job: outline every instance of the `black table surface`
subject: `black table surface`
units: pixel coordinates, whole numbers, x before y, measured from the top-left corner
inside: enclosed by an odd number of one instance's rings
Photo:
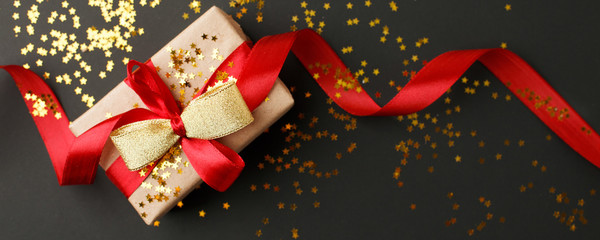
[[[326,239],[599,239],[600,232],[600,171],[571,149],[545,126],[482,65],[476,64],[452,87],[452,91],[417,115],[417,123],[425,123],[422,128],[406,115],[402,121],[395,117],[351,117],[342,120],[329,112],[344,113],[338,106],[327,104],[327,97],[292,55],[279,76],[292,89],[296,102],[294,108],[241,153],[247,166],[231,188],[222,193],[204,186],[192,193],[160,220],[159,227],[145,225],[128,202],[100,170],[93,185],[59,187],[43,143],[7,72],[0,72],[1,153],[0,188],[0,239]],[[420,70],[422,63],[448,50],[506,47],[527,60],[572,106],[595,130],[600,130],[600,105],[597,96],[600,85],[600,43],[600,3],[596,1],[500,1],[496,0],[424,1],[397,0],[393,1],[252,1],[241,6],[225,1],[202,0],[199,9],[189,8],[197,1],[134,1],[133,27],[144,28],[144,34],[128,38],[129,51],[113,48],[109,57],[98,51],[81,53],[82,60],[62,63],[64,53],[39,55],[36,48],[52,49],[52,29],[74,37],[70,42],[88,43],[86,29],[111,29],[120,23],[117,15],[109,23],[101,16],[101,7],[89,5],[94,2],[105,5],[104,1],[59,1],[9,0],[0,2],[0,64],[27,64],[38,74],[50,73],[49,84],[61,100],[69,118],[73,120],[89,108],[73,90],[79,86],[97,101],[126,76],[123,58],[145,60],[214,4],[233,16],[252,39],[306,27],[321,28],[322,34],[352,71],[365,71],[360,79],[369,78],[364,87],[379,104],[386,103],[409,78],[402,73]],[[78,69],[88,80],[87,85],[57,83],[53,77],[66,73],[72,75]],[[312,139],[285,141],[290,131],[310,134]],[[396,148],[403,143],[411,145],[407,160]],[[93,69],[87,73],[78,66],[83,60]],[[105,71],[107,60],[114,60],[114,70]],[[265,161],[266,155],[281,159],[282,163]],[[80,28],[73,27],[73,16],[79,17]],[[465,94],[464,88],[475,88],[475,94]],[[30,43],[33,51],[22,54]],[[354,120],[356,128],[345,129]],[[106,72],[106,78],[99,78],[100,71]],[[287,155],[282,151],[294,147]],[[42,42],[42,35],[50,39]]]

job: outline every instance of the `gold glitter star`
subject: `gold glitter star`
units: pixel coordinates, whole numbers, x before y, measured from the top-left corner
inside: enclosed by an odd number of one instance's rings
[[[228,202],[224,202],[226,203],[223,203],[223,207],[226,211],[227,210],[231,207],[230,206]]]
[[[396,12],[398,9],[397,4],[393,1],[392,0],[389,4],[390,7],[392,11]]]
[[[416,55],[412,55],[411,60],[414,62],[418,61],[418,56]]]
[[[461,206],[457,203],[454,203],[452,207],[453,210],[458,210],[460,207]]]
[[[206,216],[206,212],[204,210],[200,210],[202,211],[199,211],[199,216],[203,218]]]
[[[508,11],[512,10],[512,8],[511,4],[506,4],[504,8],[507,12]]]
[[[160,223],[159,221],[156,221],[152,224],[156,227],[159,227]]]
[[[348,2],[346,5],[347,9],[352,9],[353,5],[351,2]]]
[[[522,184],[519,188],[520,193],[521,192],[525,192],[527,188],[523,185]]]
[[[373,71],[373,75],[377,76],[377,74],[378,76],[380,72],[378,68],[375,68]]]

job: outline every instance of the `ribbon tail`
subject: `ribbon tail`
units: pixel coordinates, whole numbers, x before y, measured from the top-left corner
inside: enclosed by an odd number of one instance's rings
[[[245,164],[241,157],[234,151],[220,143],[214,140],[207,140],[188,138],[182,138],[182,148],[193,167],[203,181],[215,190],[222,192],[228,189],[237,178],[241,172],[245,165]]]
[[[486,49],[464,50],[447,52],[433,59],[420,70],[397,94],[392,100],[382,107],[375,103],[327,43],[314,31],[307,29],[288,33],[265,37],[258,41],[248,55],[244,46],[232,53],[248,57],[242,64],[243,70],[237,84],[248,105],[251,110],[260,105],[271,89],[289,51],[292,51],[329,97],[339,106],[350,114],[361,116],[389,116],[410,114],[422,110],[434,102],[455,83],[474,62],[480,61],[502,82],[538,117],[565,142],[581,155],[596,166],[600,167],[600,137],[533,68],[515,54],[505,49]],[[341,89],[338,81],[353,87]]]
[[[595,131],[591,127],[528,63],[513,52],[501,49],[495,49],[481,56],[478,60],[503,82],[506,87],[510,90],[543,122],[566,143],[574,150],[597,167],[600,167],[600,135]]]
[[[32,116],[50,157],[60,185],[68,184],[72,183],[77,184],[84,184],[90,181],[86,179],[94,178],[95,172],[87,171],[83,172],[67,167],[67,153],[76,138],[68,128],[69,122],[63,109],[55,95],[46,83],[35,73],[20,66],[11,65],[0,66],[0,68],[5,70],[11,75],[19,90],[31,114],[35,112],[34,101],[28,101],[26,95],[34,94],[38,97],[47,96],[43,101],[52,112],[47,115]]]

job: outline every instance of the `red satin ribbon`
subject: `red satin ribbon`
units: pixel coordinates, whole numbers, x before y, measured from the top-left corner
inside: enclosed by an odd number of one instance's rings
[[[327,43],[311,29],[294,32],[265,37],[259,40],[250,51],[248,45],[242,45],[232,55],[246,55],[238,85],[250,109],[259,105],[269,92],[277,76],[290,49],[312,75],[320,74],[316,81],[330,98],[345,111],[357,116],[383,116],[404,115],[420,111],[435,101],[453,85],[475,61],[480,61],[502,82],[539,118],[566,143],[582,156],[596,166],[600,168],[600,137],[533,68],[517,55],[506,49],[484,49],[451,51],[434,58],[417,73],[392,100],[382,107],[376,104],[365,91],[343,90],[335,88],[337,80],[334,76],[334,70],[339,68],[342,73],[347,71],[348,77],[353,77],[343,63]],[[330,65],[331,72],[326,73],[317,67],[309,67],[317,63]],[[335,97],[338,92],[342,97]],[[247,94],[253,97],[246,98]],[[236,61],[236,66],[241,65]]]
[[[600,136],[546,83],[544,79],[523,60],[512,52],[502,49],[486,49],[453,51],[442,54],[431,61],[387,104],[383,107],[378,106],[365,91],[345,90],[335,88],[339,77],[335,77],[333,72],[337,69],[351,78],[351,74],[328,44],[311,29],[261,38],[252,49],[249,43],[241,44],[224,62],[235,61],[234,69],[223,63],[218,69],[238,77],[238,87],[250,109],[254,109],[265,99],[273,85],[286,57],[291,49],[312,76],[320,75],[315,80],[338,105],[351,114],[362,116],[384,116],[408,114],[421,110],[435,101],[476,61],[480,61],[493,73],[535,114],[553,131],[578,153],[600,168]],[[176,119],[180,110],[167,101],[173,101],[169,91],[161,91],[155,71],[151,71],[152,63],[148,61],[147,65],[139,64],[141,71],[133,75],[150,85],[128,83],[135,89],[151,89],[151,94],[142,98],[152,111],[136,109],[100,123],[76,139],[68,129],[68,120],[64,117],[60,119],[49,117],[33,117],[51,157],[60,185],[92,183],[104,142],[112,130],[127,123],[154,118]],[[217,142],[186,138],[182,140],[182,147],[200,177],[213,188],[224,190],[235,180],[244,163],[235,152]],[[29,91],[38,94],[48,94],[58,105],[56,110],[64,115],[62,108],[47,85],[35,73],[17,66],[1,66],[11,74],[23,96]],[[109,176],[127,197],[144,181],[134,172],[129,172],[120,158],[108,170]],[[321,68],[315,67],[317,63],[328,65],[334,71],[326,72]],[[33,111],[32,103],[26,101],[28,108]],[[177,120],[172,125],[177,129]]]

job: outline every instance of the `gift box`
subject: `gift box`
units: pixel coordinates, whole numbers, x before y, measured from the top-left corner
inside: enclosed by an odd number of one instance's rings
[[[238,46],[248,40],[238,24],[228,15],[216,7],[212,7],[154,55],[150,58],[159,75],[170,89],[174,97],[183,109],[202,87],[213,73]],[[189,162],[180,145],[176,145],[158,161],[152,171],[140,186],[129,196],[128,200],[147,224],[151,224],[166,213],[188,194],[203,182]],[[239,131],[216,140],[238,153],[290,109],[294,102],[290,92],[278,78],[266,100],[251,113],[255,121]],[[121,82],[94,106],[70,124],[71,131],[77,136],[106,119],[135,108],[145,108],[140,98],[125,82]],[[104,146],[99,165],[106,170],[113,164],[120,154],[110,139]],[[216,78],[227,78],[227,73],[217,71]],[[140,176],[144,178],[145,170],[140,169]]]

